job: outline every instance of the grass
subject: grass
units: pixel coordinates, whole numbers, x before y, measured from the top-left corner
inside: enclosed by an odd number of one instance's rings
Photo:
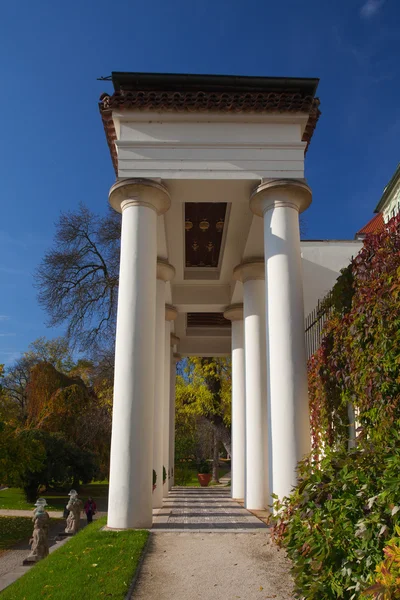
[[[28,517],[12,517],[0,516],[0,554],[4,551],[9,549],[20,541],[26,540],[31,537],[33,529],[32,519]]]
[[[29,510],[33,509],[33,503],[27,503],[22,489],[16,488],[10,488],[0,491],[0,509]],[[41,494],[46,498],[48,505],[46,510],[62,511],[68,501],[68,490],[50,490]],[[108,483],[103,481],[101,482],[95,482],[87,485],[83,485],[79,491],[79,495],[83,499],[90,496],[96,499],[108,496]]]
[[[1,592],[1,600],[83,600],[95,600],[105,598],[116,600],[123,600],[127,593],[149,535],[149,531],[122,531],[118,532],[100,531],[107,519],[102,518],[85,528],[55,552],[39,563],[13,584]]]

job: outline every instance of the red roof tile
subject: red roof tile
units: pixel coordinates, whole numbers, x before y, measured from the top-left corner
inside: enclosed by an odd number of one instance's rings
[[[382,213],[378,213],[361,229],[357,232],[356,236],[369,234],[374,233],[379,233],[383,231],[385,227],[385,224]]]

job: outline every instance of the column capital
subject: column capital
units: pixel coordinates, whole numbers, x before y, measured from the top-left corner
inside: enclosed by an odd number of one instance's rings
[[[177,346],[179,343],[180,342],[180,338],[178,337],[173,333],[171,333],[170,336],[170,343],[171,347],[173,346]]]
[[[175,274],[175,268],[166,261],[158,258],[157,261],[157,279],[165,282],[170,281],[172,280]]]
[[[310,188],[304,179],[270,179],[262,182],[252,193],[250,200],[250,208],[254,214],[263,217],[267,211],[277,207],[287,207],[295,209],[300,213],[307,209],[310,205],[312,200],[312,193]]]
[[[165,307],[165,320],[168,321],[173,321],[177,318],[178,312],[176,309],[176,308],[171,305],[166,304]]]
[[[166,187],[160,182],[155,180],[142,178],[130,178],[117,181],[110,189],[109,196],[109,204],[118,212],[123,212],[124,209],[130,206],[146,206],[156,211],[157,215],[162,215],[169,209],[171,202],[170,195]]]
[[[223,314],[225,318],[226,319],[232,321],[240,321],[244,319],[243,306],[242,302],[241,304],[235,304],[228,306],[225,310]]]
[[[265,268],[264,259],[260,258],[255,258],[250,260],[243,262],[236,266],[233,272],[233,278],[238,281],[244,283],[250,280],[261,280],[265,279]]]

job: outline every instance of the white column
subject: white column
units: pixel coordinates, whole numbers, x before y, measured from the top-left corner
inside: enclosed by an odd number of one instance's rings
[[[232,321],[232,329],[231,333],[232,345],[232,444],[231,469],[231,492],[232,498],[239,499],[245,499],[245,362],[244,339],[243,304],[229,306],[224,313],[225,318]]]
[[[170,476],[168,484],[168,489],[171,490],[174,485],[175,457],[175,405],[176,383],[176,364],[179,359],[179,355],[174,353],[171,348],[171,365],[170,388],[170,435],[169,439],[170,443],[169,450],[170,472]],[[171,335],[171,344],[174,343]]]
[[[294,180],[272,180],[260,185],[252,196],[251,205],[253,212],[264,217],[264,244],[266,279],[267,309],[268,402],[270,419],[270,436],[272,467],[271,472],[272,490],[280,498],[289,494],[296,481],[296,465],[310,450],[310,431],[304,327],[304,312],[299,224],[299,214],[311,204],[311,191],[304,181]]]
[[[153,447],[155,312],[157,244],[157,214],[162,214],[169,208],[170,200],[167,190],[159,183],[149,180],[128,179],[116,183],[110,190],[109,201],[112,207],[122,213],[121,251],[115,358],[115,371],[108,515],[108,527],[116,529],[147,528],[152,526],[152,471]]]
[[[171,322],[176,319],[178,313],[175,308],[169,305],[165,305],[165,332],[164,359],[165,363],[164,376],[164,392],[163,441],[163,462],[166,472],[166,479],[163,485],[163,497],[167,497],[169,489],[170,459],[170,388],[171,366]]]
[[[165,387],[164,383],[165,375],[165,347],[166,341],[165,318],[165,306],[166,282],[171,280],[175,273],[175,269],[163,260],[157,260],[157,277],[155,337],[155,362],[154,397],[155,401],[154,412],[153,460],[153,468],[157,474],[156,487],[153,493],[153,508],[161,508],[163,503],[163,475],[164,453],[164,421],[165,399]]]
[[[269,504],[268,479],[267,406],[266,391],[266,351],[265,328],[265,297],[264,274],[264,264],[261,260],[239,264],[234,271],[234,277],[243,282],[244,302],[245,358],[246,435],[245,498],[245,504],[246,508],[257,510],[266,508]]]

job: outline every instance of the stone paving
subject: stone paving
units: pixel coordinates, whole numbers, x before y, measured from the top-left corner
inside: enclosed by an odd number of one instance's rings
[[[168,499],[164,500],[163,508],[156,511],[152,531],[169,531],[173,530],[180,531],[245,531],[263,529],[267,530],[267,526],[238,503],[231,500],[230,495],[230,488],[216,486],[207,488],[195,488],[175,487],[169,494]]]

